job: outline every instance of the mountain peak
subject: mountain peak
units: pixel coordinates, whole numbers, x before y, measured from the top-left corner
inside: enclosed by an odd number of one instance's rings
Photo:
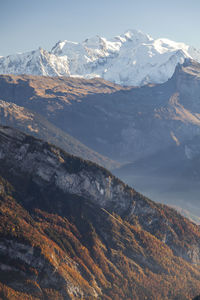
[[[97,49],[103,40],[103,38],[98,35],[96,35],[90,38],[85,39],[83,43],[83,45],[84,45],[90,48],[96,48],[97,46]]]
[[[153,40],[153,38],[149,35],[144,33],[140,30],[131,29],[127,29],[122,36],[124,36],[127,40],[131,40],[137,42],[147,42]]]

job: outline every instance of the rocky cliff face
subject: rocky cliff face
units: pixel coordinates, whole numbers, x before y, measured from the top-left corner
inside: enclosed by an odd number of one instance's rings
[[[175,211],[163,205],[157,204],[142,196],[119,180],[106,170],[94,164],[68,154],[56,147],[7,127],[1,127],[0,132],[0,273],[0,294],[2,298],[33,299],[136,299],[173,299],[179,296],[189,299],[200,292],[200,274],[198,265],[200,261],[199,227],[182,217]]]
[[[0,157],[2,166],[4,164],[11,168],[13,176],[21,173],[25,173],[31,177],[33,181],[42,186],[52,184],[63,192],[77,195],[92,200],[95,204],[99,204],[103,208],[108,208],[112,205],[112,209],[120,214],[128,210],[132,202],[131,193],[126,193],[126,186],[118,180],[113,177],[109,172],[81,159],[67,155],[61,150],[53,146],[46,144],[42,141],[36,140],[12,129],[4,127],[5,128],[1,128],[0,138],[1,142]],[[126,201],[122,200],[126,197]]]

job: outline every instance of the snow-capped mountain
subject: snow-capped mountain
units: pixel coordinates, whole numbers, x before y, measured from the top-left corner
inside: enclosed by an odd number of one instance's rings
[[[200,51],[183,43],[178,43],[165,38],[158,39],[154,39],[150,36],[135,30],[128,30],[125,33],[110,40],[97,36],[86,40],[81,43],[66,41],[60,41],[48,52],[42,49],[26,53],[7,56],[0,58],[0,74],[26,74],[52,76],[78,76],[86,78],[100,77],[113,82],[124,85],[143,85],[147,83],[161,83],[166,81],[173,75],[176,65],[184,62],[185,58],[191,58],[200,62]]]
[[[56,76],[69,76],[70,74],[68,66],[68,59],[62,57],[58,57],[51,53],[41,48],[37,50],[25,53],[12,55],[5,57],[0,58],[0,74],[17,74],[15,75],[23,74],[33,75]]]

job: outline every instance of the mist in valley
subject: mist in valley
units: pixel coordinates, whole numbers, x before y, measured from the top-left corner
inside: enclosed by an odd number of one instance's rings
[[[177,178],[155,175],[153,176],[148,174],[146,175],[144,174],[140,175],[132,173],[133,174],[125,174],[116,170],[113,172],[117,176],[130,186],[145,196],[157,202],[161,203],[166,204],[175,208],[182,214],[198,224],[200,224],[200,201],[199,203],[200,187],[198,182],[191,182]]]

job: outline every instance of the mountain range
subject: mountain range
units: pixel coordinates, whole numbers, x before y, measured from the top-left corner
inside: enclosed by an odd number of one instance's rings
[[[92,163],[71,155],[48,143],[34,138],[14,129],[0,126],[0,290],[0,299],[33,299],[52,299],[57,300],[64,299],[103,299],[108,300],[135,299],[188,300],[199,294],[200,290],[200,230],[198,226],[190,222],[174,210],[164,205],[156,203],[144,197],[115,177],[107,170]]]
[[[119,90],[123,90],[125,89],[114,84],[96,79],[89,81],[79,79],[73,80],[65,78],[59,78],[22,76],[18,77],[14,76],[1,76],[0,91],[0,99],[5,99],[0,101],[0,121],[2,125],[8,125],[20,129],[25,132],[46,140],[59,146],[70,153],[95,162],[110,169],[116,168],[120,164],[96,152],[90,148],[84,145],[78,140],[71,136],[66,128],[63,130],[56,126],[55,122],[51,122],[49,115],[53,116],[56,111],[58,110],[62,111],[62,106],[68,104],[78,96],[85,97],[93,93],[99,94],[97,93],[110,93]],[[25,104],[27,99],[31,100],[35,103],[34,108]],[[42,103],[41,98],[43,100],[47,114],[43,114],[41,105]]]
[[[119,84],[124,85],[140,86],[149,83],[162,83],[166,81],[173,75],[176,65],[184,62],[185,58],[193,59],[200,62],[200,50],[182,43],[175,42],[165,38],[154,39],[150,36],[140,31],[134,30],[128,30],[123,34],[115,37],[109,40],[99,36],[87,39],[81,43],[68,41],[59,41],[49,52],[41,48],[25,53],[10,55],[6,57],[0,57],[0,74],[13,74],[18,75],[22,74],[52,76],[67,76],[89,78],[100,77]]]
[[[49,52],[40,48],[35,51],[0,58],[0,300],[67,300],[72,299],[101,300],[191,300],[200,294],[200,226],[200,208],[199,204],[200,184],[200,51],[190,46],[165,39],[155,39],[139,31],[130,30],[110,40],[98,36],[87,39],[81,43],[60,40]]]
[[[200,111],[199,97],[200,89],[200,66],[198,62],[187,59],[182,65],[178,64],[173,75],[167,82],[160,84],[151,84],[141,87],[125,87],[100,79],[87,80],[78,78],[51,77],[0,75],[0,97],[5,105],[10,105],[10,109],[1,108],[1,122],[6,125],[15,126],[38,137],[43,138],[58,145],[71,153],[84,157],[111,169],[115,169],[114,173],[129,184],[148,196],[155,200],[177,206],[190,211],[199,217],[200,213],[198,200],[199,190],[199,167],[200,153],[199,149]],[[16,122],[16,114],[14,108],[20,107],[40,117],[40,122],[48,119],[48,136],[44,126],[37,126],[38,119],[34,117],[31,122],[19,117]],[[77,147],[77,141],[86,147]],[[72,137],[76,140],[75,144],[71,144]],[[89,147],[92,150],[86,154]],[[120,169],[117,164],[122,164]],[[64,139],[64,133],[68,135]],[[59,133],[57,137],[55,130]],[[91,151],[99,152],[95,154]]]

